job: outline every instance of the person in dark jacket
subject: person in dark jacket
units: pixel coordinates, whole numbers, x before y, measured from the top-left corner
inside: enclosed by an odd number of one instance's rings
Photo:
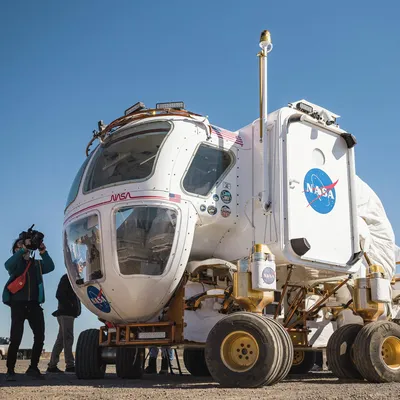
[[[58,367],[59,358],[62,351],[64,348],[64,353],[66,366],[65,373],[75,373],[74,358],[72,351],[72,348],[74,340],[74,321],[81,313],[81,306],[80,301],[73,290],[67,275],[66,273],[60,280],[56,294],[56,298],[58,299],[58,308],[52,315],[57,317],[59,325],[59,330],[57,338],[52,351],[50,361],[48,365],[47,373],[64,373]]]
[[[53,271],[55,267],[53,261],[49,255],[44,244],[40,245],[39,250],[42,260],[36,260],[31,257],[31,251],[25,247],[30,245],[30,239],[24,240],[16,240],[13,245],[12,250],[13,254],[5,263],[5,267],[10,276],[4,288],[2,296],[3,303],[11,307],[11,321],[10,344],[8,351],[7,362],[7,371],[6,380],[12,381],[15,380],[15,372],[14,372],[18,350],[22,339],[25,319],[28,321],[33,333],[34,339],[32,351],[31,362],[26,374],[36,378],[44,378],[38,368],[39,359],[42,352],[44,341],[45,327],[43,311],[40,304],[44,303],[45,299],[43,280],[43,275]],[[30,264],[26,277],[25,284],[22,289],[13,294],[8,290],[8,285],[24,273],[29,262]]]

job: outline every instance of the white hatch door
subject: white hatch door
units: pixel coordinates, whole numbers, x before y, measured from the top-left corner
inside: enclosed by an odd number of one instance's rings
[[[353,239],[356,227],[352,213],[351,197],[352,193],[350,174],[354,174],[352,166],[353,156],[344,139],[338,135],[323,129],[297,122],[290,124],[286,138],[286,156],[283,160],[286,164],[287,194],[285,202],[286,213],[285,230],[285,253],[294,263],[301,264],[301,260],[316,263],[315,267],[326,268],[330,266],[340,266],[345,267],[354,256],[355,250]]]

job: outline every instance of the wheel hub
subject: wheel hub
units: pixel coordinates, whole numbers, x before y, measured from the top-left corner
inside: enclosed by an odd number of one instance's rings
[[[259,347],[255,338],[250,333],[243,331],[235,331],[226,336],[221,346],[221,358],[226,367],[235,372],[245,372],[252,368],[259,358]]]
[[[304,360],[305,356],[304,351],[296,350],[294,352],[293,364],[291,365],[297,365],[301,364]]]
[[[400,368],[400,339],[394,336],[390,336],[385,339],[382,344],[381,351],[381,355],[384,362],[388,368],[396,370]]]

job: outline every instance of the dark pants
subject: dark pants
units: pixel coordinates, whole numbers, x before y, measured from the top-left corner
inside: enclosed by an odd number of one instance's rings
[[[34,342],[32,350],[31,363],[31,367],[37,367],[42,351],[44,343],[44,336],[45,328],[43,310],[38,303],[27,303],[13,303],[11,306],[11,324],[10,343],[7,358],[7,368],[9,371],[13,371],[16,363],[17,353],[22,339],[25,319],[27,320],[32,330],[34,338]]]

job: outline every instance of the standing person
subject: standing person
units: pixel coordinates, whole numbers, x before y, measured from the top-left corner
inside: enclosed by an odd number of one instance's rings
[[[33,333],[34,339],[30,366],[25,373],[29,376],[40,379],[43,377],[38,368],[39,359],[42,352],[44,342],[45,326],[43,311],[40,305],[45,302],[43,275],[53,271],[55,267],[53,262],[47,251],[43,241],[38,247],[42,260],[35,260],[31,255],[31,250],[26,248],[31,246],[31,239],[17,239],[12,246],[12,251],[13,255],[5,262],[5,267],[10,276],[4,288],[2,298],[4,304],[10,306],[11,310],[11,321],[10,344],[8,351],[6,380],[11,381],[15,381],[15,367],[18,350],[22,339],[25,319],[27,320]],[[12,285],[19,282],[21,286],[16,289]],[[20,281],[23,275],[25,280]]]
[[[73,290],[67,275],[66,274],[61,277],[57,290],[56,295],[58,302],[58,308],[52,315],[58,318],[59,330],[58,335],[52,351],[50,361],[47,369],[47,373],[64,373],[58,367],[59,358],[63,348],[66,366],[65,373],[75,373],[75,364],[72,350],[74,339],[74,321],[81,313],[81,305],[80,301]]]
[[[161,368],[158,374],[168,374],[169,370],[169,362],[172,362],[174,358],[173,354],[173,350],[169,347],[162,347],[162,357]],[[157,360],[159,349],[158,347],[151,347],[150,349],[148,366],[145,371],[145,373],[150,374],[157,374]]]

